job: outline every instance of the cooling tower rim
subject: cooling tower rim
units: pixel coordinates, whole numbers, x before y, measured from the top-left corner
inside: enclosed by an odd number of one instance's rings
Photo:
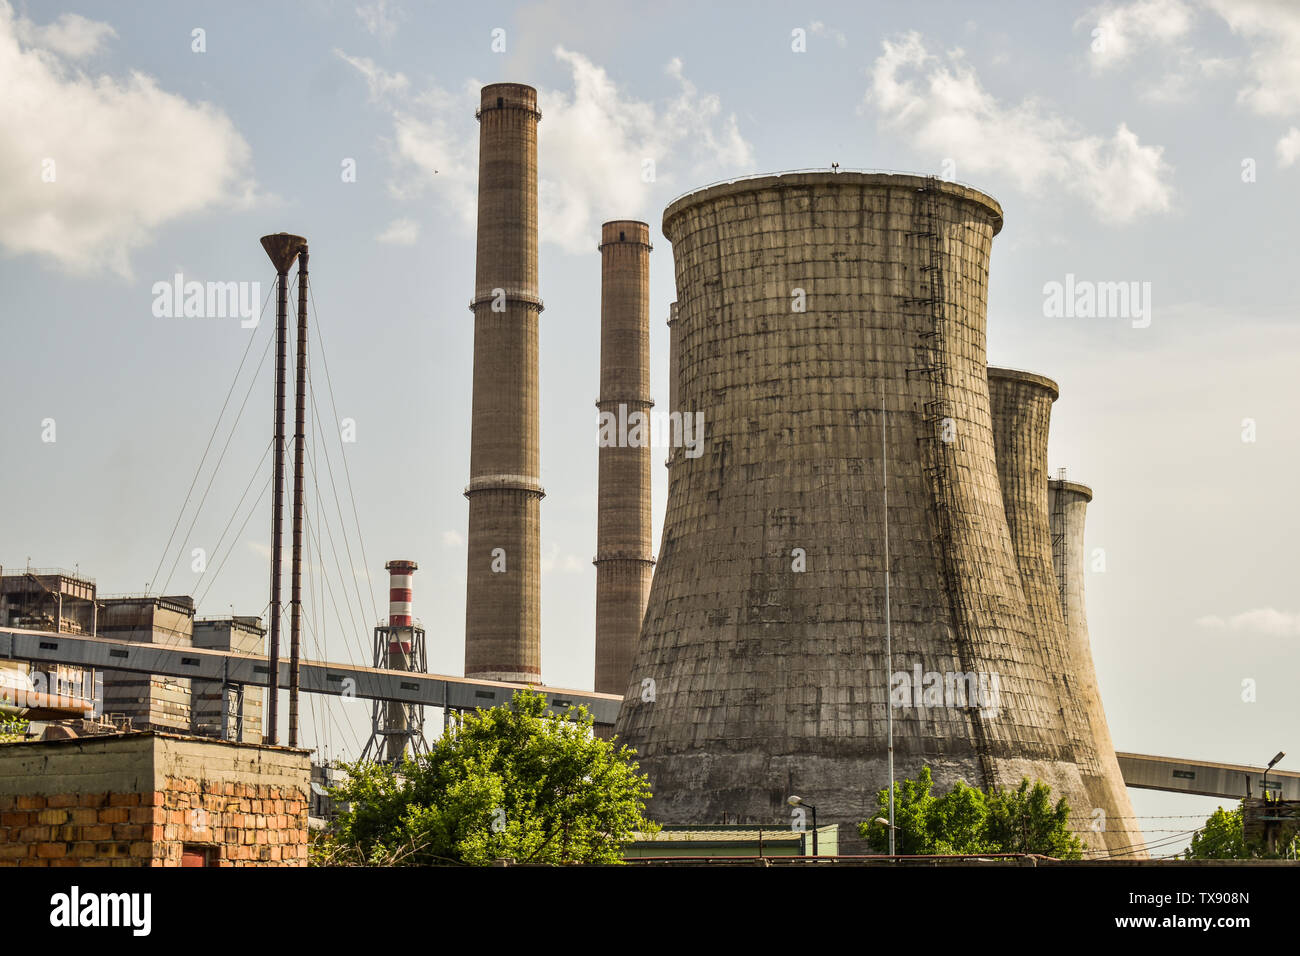
[[[1048,484],[1050,490],[1061,491],[1077,494],[1083,497],[1085,501],[1090,502],[1093,498],[1093,491],[1090,487],[1077,481],[1057,479],[1049,479]]]
[[[662,219],[662,230],[667,238],[669,221],[691,205],[725,196],[771,188],[823,185],[872,185],[915,188],[930,187],[946,194],[967,200],[981,207],[990,214],[994,236],[1000,232],[1004,222],[1003,209],[997,200],[973,185],[910,172],[887,170],[839,170],[811,169],[744,175],[699,187],[678,196],[666,206]]]
[[[1001,366],[987,365],[987,371],[988,377],[1020,382],[1041,387],[1050,392],[1053,402],[1059,398],[1060,392],[1059,384],[1045,375],[1025,370]]]

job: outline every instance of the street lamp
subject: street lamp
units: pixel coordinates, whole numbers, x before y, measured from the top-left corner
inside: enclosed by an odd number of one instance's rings
[[[1272,760],[1268,764],[1264,773],[1262,784],[1262,788],[1264,791],[1264,799],[1268,800],[1267,779],[1267,772],[1270,770],[1285,757],[1285,752],[1278,752]]]
[[[787,803],[792,807],[807,806],[812,812],[813,840],[813,857],[818,856],[818,835],[816,817],[816,807],[806,803],[800,796],[793,795],[788,798]]]

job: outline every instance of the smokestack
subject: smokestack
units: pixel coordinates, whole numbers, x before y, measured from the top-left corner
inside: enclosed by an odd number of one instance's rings
[[[419,569],[415,561],[394,560],[386,563],[385,567],[390,573],[390,601],[389,624],[390,628],[411,627],[413,622],[412,614],[413,596],[412,581],[414,572]],[[409,643],[405,650],[409,652]]]
[[[537,125],[540,120],[535,89],[518,83],[485,85],[481,93],[478,222],[475,295],[471,304],[475,325],[470,482],[464,493],[469,500],[465,653],[465,676],[496,680],[540,683],[540,500],[545,496],[539,480],[538,324],[543,305],[538,295],[537,240]]]
[[[413,574],[418,568],[417,562],[404,560],[391,560],[384,565],[390,574],[390,596],[387,669],[413,671],[411,656],[413,631],[413,593],[412,584]],[[384,743],[386,760],[390,762],[399,761],[405,751],[408,739],[409,723],[406,705],[392,701],[385,701],[386,714]]]
[[[649,364],[649,225],[643,222],[620,220],[604,223],[600,248],[602,263],[601,365],[599,401],[601,444],[598,455],[599,470],[596,599],[595,691],[603,693],[622,693],[626,686],[632,655],[639,637],[654,563],[651,551],[651,450]]]

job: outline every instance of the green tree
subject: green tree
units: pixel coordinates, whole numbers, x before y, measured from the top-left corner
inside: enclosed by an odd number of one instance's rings
[[[503,857],[531,863],[616,863],[633,833],[658,829],[644,817],[645,801],[651,797],[648,781],[633,762],[634,750],[594,736],[592,719],[584,707],[570,708],[566,716],[547,715],[544,696],[519,690],[509,706],[477,711],[452,728],[425,754],[398,767],[360,763],[344,766],[348,780],[331,794],[346,804],[328,837],[314,848],[317,862],[345,862],[349,857],[374,865],[486,864]]]
[[[1203,828],[1194,835],[1190,845],[1184,852],[1184,859],[1251,859],[1292,857],[1300,853],[1300,836],[1293,836],[1281,853],[1269,854],[1262,843],[1245,841],[1243,829],[1244,803],[1231,810],[1226,810],[1221,806],[1207,819]]]
[[[25,739],[30,726],[27,720],[12,716],[0,715],[0,743],[21,741]]]
[[[1068,821],[1070,809],[1064,796],[1052,804],[1050,786],[1038,780],[1031,786],[1028,779],[1023,779],[1015,791],[995,790],[987,795],[986,839],[1002,852],[1036,853],[1063,859],[1081,859],[1083,843],[1069,830]]]
[[[1050,787],[1040,782],[1031,786],[1026,778],[1017,790],[985,792],[959,781],[948,794],[934,796],[931,770],[924,766],[916,779],[895,781],[895,852],[907,855],[930,854],[974,854],[1004,852],[1040,853],[1066,859],[1081,858],[1082,843],[1067,829],[1069,807],[1064,797],[1054,805],[1050,802]],[[860,833],[875,852],[888,852],[888,826],[875,820],[858,825]],[[879,820],[888,818],[888,788],[878,792]]]

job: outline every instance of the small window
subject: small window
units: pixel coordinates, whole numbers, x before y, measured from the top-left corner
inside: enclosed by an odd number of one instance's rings
[[[622,231],[620,231],[619,236],[619,240],[621,241],[625,241],[625,233]]]
[[[205,845],[184,844],[182,848],[182,867],[210,867],[215,866],[216,852],[215,846]]]
[[[497,97],[497,108],[503,108],[504,104],[504,97]]]

